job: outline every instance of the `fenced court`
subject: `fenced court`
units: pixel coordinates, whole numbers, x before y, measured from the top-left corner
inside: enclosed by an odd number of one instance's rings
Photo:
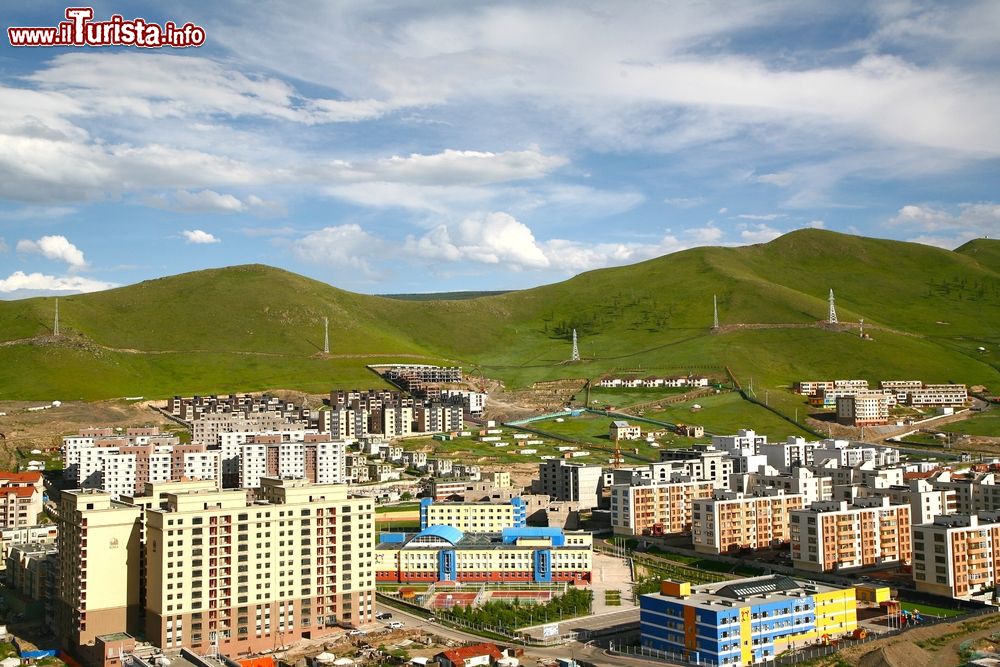
[[[430,594],[424,601],[423,606],[429,609],[449,609],[457,605],[466,606],[477,604],[477,599],[480,595],[480,591],[438,591]]]
[[[508,601],[516,599],[524,603],[544,604],[549,601],[554,597],[555,591],[549,590],[494,590],[487,592],[484,600],[503,601]]]

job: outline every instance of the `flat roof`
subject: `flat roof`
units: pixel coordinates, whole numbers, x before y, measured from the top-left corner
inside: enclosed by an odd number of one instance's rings
[[[648,594],[642,597],[651,597],[672,599],[681,604],[697,608],[716,611],[727,608],[735,609],[784,600],[792,601],[799,600],[804,596],[840,590],[845,590],[849,587],[831,586],[808,580],[798,580],[782,575],[769,575],[727,582],[720,582],[692,587],[689,596],[667,595],[660,593]]]

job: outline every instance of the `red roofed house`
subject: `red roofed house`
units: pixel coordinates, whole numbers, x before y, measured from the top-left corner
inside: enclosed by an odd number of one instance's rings
[[[491,665],[504,656],[495,644],[489,643],[481,643],[448,650],[436,655],[435,658],[442,667],[477,667],[481,665]]]
[[[40,472],[27,472],[23,473],[9,472],[0,472],[0,530],[4,529],[31,526],[37,524],[38,515],[43,511],[43,493],[42,476]]]

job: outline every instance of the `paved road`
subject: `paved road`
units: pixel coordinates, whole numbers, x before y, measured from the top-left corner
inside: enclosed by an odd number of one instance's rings
[[[521,662],[525,665],[530,665],[539,658],[570,658],[590,662],[599,667],[619,667],[624,664],[633,667],[648,667],[669,664],[663,661],[646,660],[628,657],[607,655],[601,647],[577,642],[570,642],[561,646],[551,647],[525,647],[525,655]],[[376,612],[387,611],[393,614],[393,620],[403,621],[406,628],[416,628],[449,639],[462,642],[479,643],[485,640],[476,635],[430,622],[421,617],[395,607],[376,603]],[[638,609],[631,612],[624,612],[587,619],[577,619],[577,623],[590,620],[597,622],[604,619],[628,613],[637,614]]]

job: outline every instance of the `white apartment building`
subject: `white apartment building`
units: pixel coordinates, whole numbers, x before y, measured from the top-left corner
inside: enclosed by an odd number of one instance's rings
[[[913,580],[918,591],[954,598],[967,599],[987,589],[994,589],[1000,581],[1000,513],[984,512],[977,515],[966,514],[937,516],[932,523],[913,526]]]
[[[653,478],[658,480],[667,479],[678,474],[687,476],[699,480],[711,480],[717,489],[728,489],[729,477],[735,470],[734,458],[708,444],[690,449],[668,449],[660,452],[660,463],[650,464]]]
[[[762,492],[771,488],[783,490],[787,495],[802,495],[805,507],[815,502],[828,501],[833,498],[834,480],[827,476],[822,476],[805,467],[793,467],[789,472],[782,472],[772,467],[766,467],[753,473],[734,473],[731,477],[730,490],[750,495]]]
[[[928,480],[920,479],[910,480],[909,485],[895,485],[880,489],[875,493],[889,498],[892,504],[909,504],[911,509],[911,521],[914,526],[922,524],[932,523],[937,516],[955,514],[958,510],[958,504],[955,491],[951,489],[935,489]]]
[[[712,436],[712,445],[717,449],[728,452],[739,453],[761,454],[763,446],[767,445],[767,436],[758,434],[751,429],[740,429],[736,435]]]
[[[1000,510],[1000,487],[994,473],[976,473],[961,475],[945,470],[930,476],[929,481],[934,488],[940,490],[952,490],[955,494],[955,513],[969,515]]]
[[[795,466],[805,466],[814,464],[813,452],[817,446],[816,442],[806,441],[804,437],[790,436],[782,443],[764,443],[758,453],[765,454],[768,465],[780,470],[788,470]]]
[[[567,461],[562,459],[552,459],[539,464],[539,478],[532,481],[532,493],[545,494],[558,500],[577,501],[581,510],[596,508],[600,503],[602,472],[601,466]]]
[[[908,564],[911,558],[910,521],[910,505],[892,505],[887,497],[860,498],[852,505],[844,501],[821,502],[790,513],[791,531],[791,555],[795,568],[820,572],[830,572],[893,563]]]

